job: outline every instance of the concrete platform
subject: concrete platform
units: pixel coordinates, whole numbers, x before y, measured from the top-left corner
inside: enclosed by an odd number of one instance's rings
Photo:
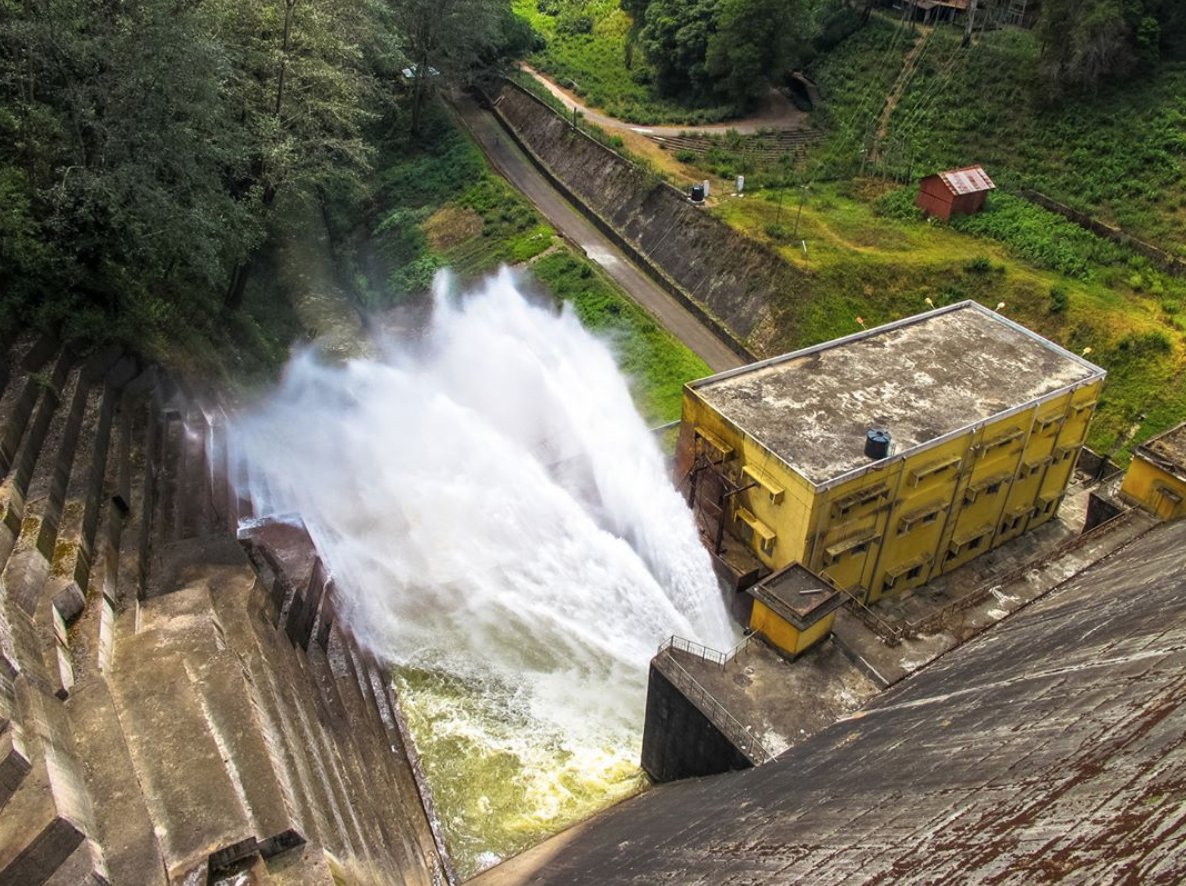
[[[673,649],[667,651],[676,662],[728,710],[730,714],[774,757],[860,707],[878,692],[878,686],[830,640],[805,653],[792,663],[759,639],[753,638],[741,652],[722,666],[685,651]]]

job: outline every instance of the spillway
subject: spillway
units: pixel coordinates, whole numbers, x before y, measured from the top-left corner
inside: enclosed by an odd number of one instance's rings
[[[662,638],[674,633],[723,649],[735,638],[709,561],[685,505],[671,485],[664,456],[637,411],[609,344],[586,332],[572,312],[526,298],[513,274],[505,270],[473,291],[453,294],[446,277],[438,281],[432,320],[417,343],[381,341],[371,357],[329,364],[311,349],[294,356],[278,388],[235,422],[231,440],[259,518],[300,515],[336,581],[339,615],[365,644],[396,664],[394,679],[423,758],[460,873],[473,873],[641,786],[638,757],[648,661]]]

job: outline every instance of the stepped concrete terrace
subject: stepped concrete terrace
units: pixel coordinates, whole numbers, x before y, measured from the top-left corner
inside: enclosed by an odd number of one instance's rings
[[[446,884],[454,879],[425,808],[425,793],[384,664],[359,646],[333,616],[333,583],[302,530],[285,526],[238,541],[239,516],[250,508],[229,485],[224,427],[156,371],[115,353],[81,356],[45,337],[17,336],[0,367],[0,858],[0,886],[104,884]]]

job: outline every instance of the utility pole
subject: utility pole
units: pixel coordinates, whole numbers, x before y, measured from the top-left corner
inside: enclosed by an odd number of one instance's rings
[[[965,48],[970,44],[974,27],[976,14],[978,6],[978,0],[970,0],[967,15],[967,21],[963,38],[961,42],[961,47]]]
[[[808,189],[809,185],[802,185],[800,192],[800,199],[794,230],[792,235],[792,239],[797,239],[798,237],[799,227],[804,205],[806,193]]]

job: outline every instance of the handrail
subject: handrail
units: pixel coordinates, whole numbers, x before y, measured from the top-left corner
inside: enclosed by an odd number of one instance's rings
[[[775,758],[748,729],[729,713],[727,709],[685,669],[671,656],[667,656],[674,672],[665,670],[665,675],[682,690],[687,698],[701,708],[703,712],[709,719],[741,753],[756,766],[771,761]],[[665,645],[661,651],[673,647]]]
[[[722,652],[694,641],[674,635],[670,636],[660,644],[657,653],[661,653],[666,650],[672,648],[688,653],[723,668],[730,661],[747,648],[757,634],[753,631],[747,631],[744,637],[740,642],[727,652]]]
[[[1096,537],[1133,514],[1134,508],[1128,508],[1087,530],[1067,539],[1039,558],[990,578],[966,594],[915,622],[907,622],[901,630],[906,638],[912,638],[940,627],[948,616],[976,605],[986,599],[996,589],[1017,580],[1032,570],[1044,567],[1056,560],[1071,553]]]

